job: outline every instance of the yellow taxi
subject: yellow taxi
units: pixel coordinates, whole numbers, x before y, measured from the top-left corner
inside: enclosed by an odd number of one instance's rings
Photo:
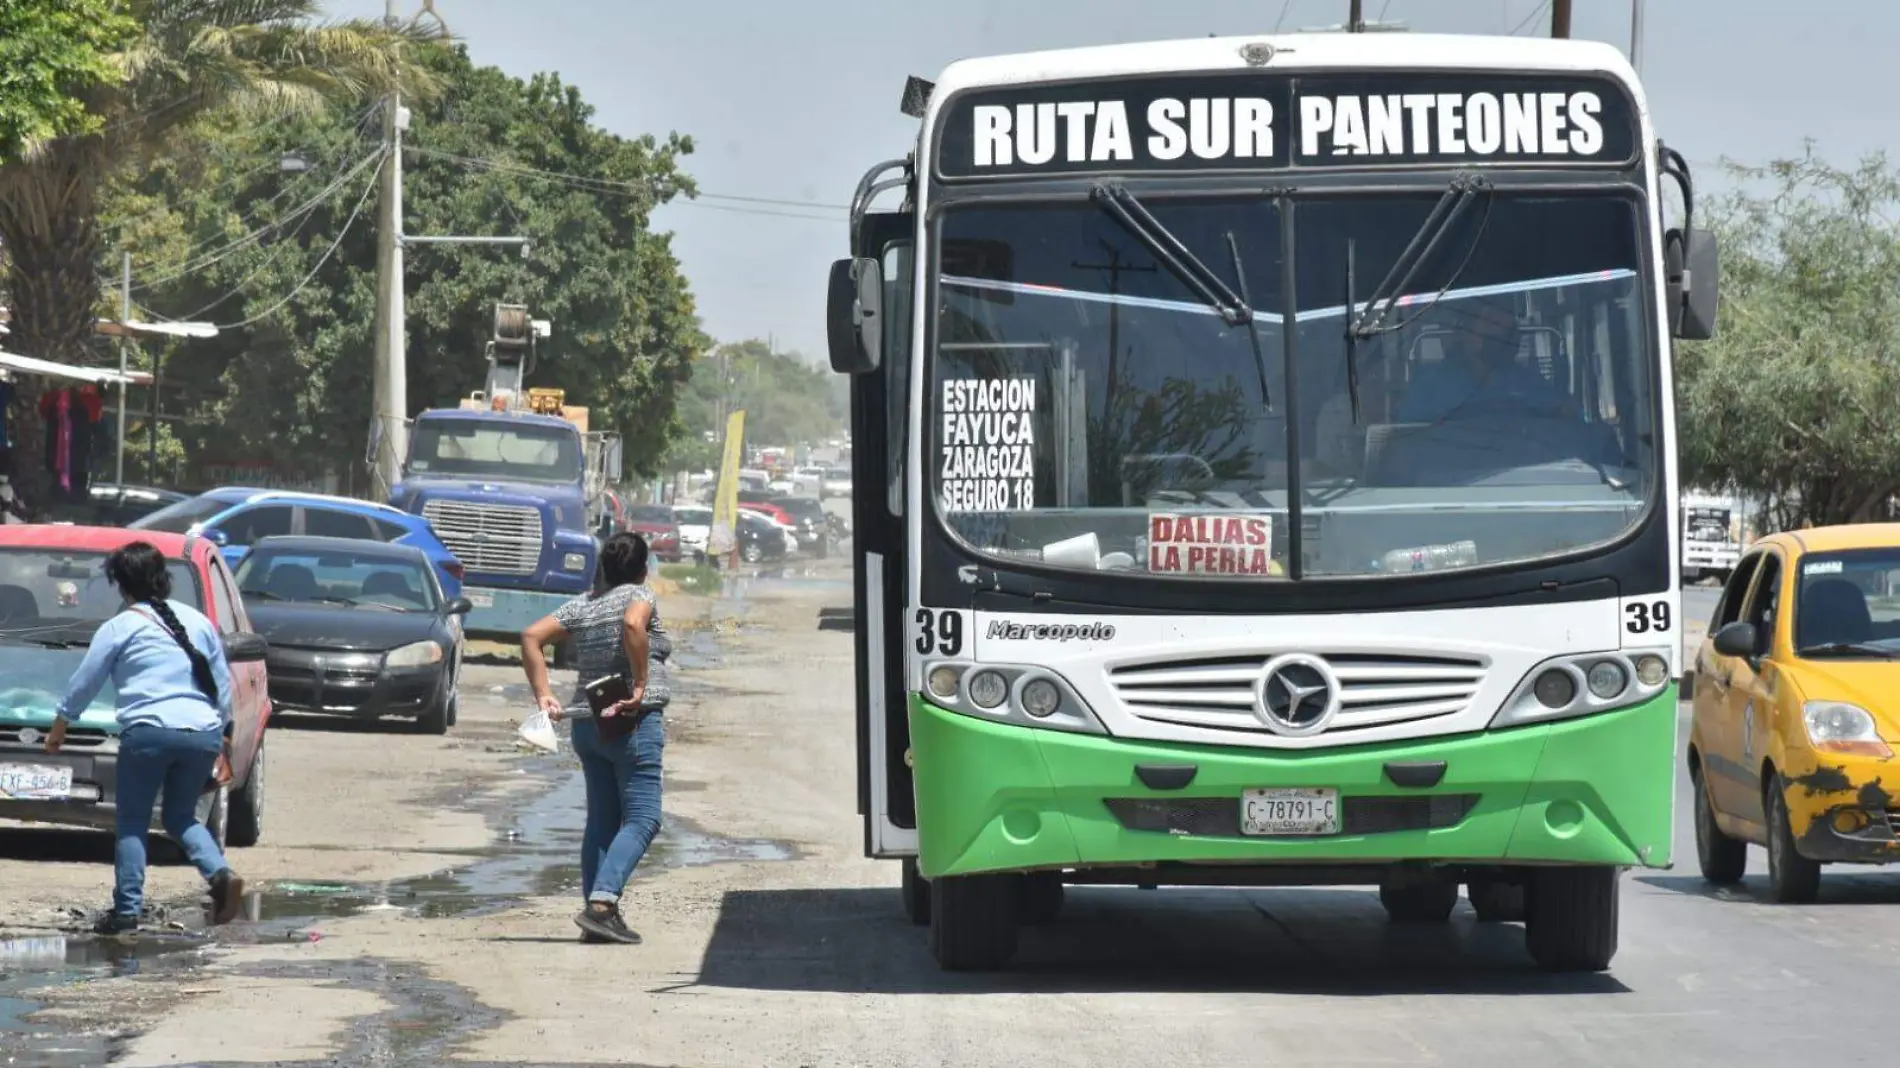
[[[1867,524],[1805,529],[1772,535],[1753,544],[1730,575],[1692,666],[1693,714],[1689,755],[1699,865],[1711,884],[1734,884],[1744,876],[1746,844],[1762,845],[1768,851],[1771,897],[1779,902],[1809,902],[1817,896],[1822,865],[1829,862],[1878,863],[1900,862],[1900,806],[1890,794],[1900,788],[1900,768],[1891,745],[1900,741],[1900,524]]]

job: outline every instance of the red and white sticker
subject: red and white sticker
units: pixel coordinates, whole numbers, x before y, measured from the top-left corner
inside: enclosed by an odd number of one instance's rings
[[[1148,522],[1148,571],[1159,573],[1266,575],[1280,574],[1271,557],[1271,516],[1261,513],[1152,513]]]

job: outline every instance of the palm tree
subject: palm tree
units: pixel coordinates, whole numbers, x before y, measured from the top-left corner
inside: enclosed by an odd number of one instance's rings
[[[416,52],[442,36],[441,28],[417,22],[399,25],[362,20],[319,22],[319,0],[127,0],[126,8],[139,27],[112,58],[116,77],[83,93],[85,107],[98,120],[90,132],[28,143],[18,157],[0,163],[0,244],[4,245],[10,335],[7,348],[37,357],[72,363],[91,341],[101,290],[97,204],[100,191],[115,175],[166,149],[174,133],[214,112],[233,111],[262,118],[312,112],[339,102],[364,99],[396,90],[425,96],[436,87]],[[17,434],[16,481],[28,506],[41,512],[48,498],[38,434]],[[24,411],[33,412],[43,389],[30,381],[21,383],[18,399]]]

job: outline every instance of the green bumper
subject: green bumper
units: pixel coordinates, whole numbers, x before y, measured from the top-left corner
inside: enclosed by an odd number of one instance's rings
[[[1131,741],[1009,726],[946,711],[913,694],[910,713],[919,832],[919,868],[925,877],[1063,866],[1222,861],[1309,864],[1418,860],[1667,867],[1670,859],[1677,697],[1673,686],[1655,699],[1627,709],[1549,724],[1425,740],[1292,752]],[[1342,834],[1311,838],[1249,838],[1212,820],[1213,831],[1134,829],[1118,814],[1146,800],[1223,816],[1247,788],[1337,787],[1342,806],[1418,810],[1417,798],[1440,798],[1432,827],[1355,832],[1350,818]],[[1134,770],[1143,763],[1194,764],[1198,770],[1187,788],[1163,791],[1146,788]],[[1443,761],[1447,769],[1437,786],[1403,789],[1386,778],[1386,763]]]

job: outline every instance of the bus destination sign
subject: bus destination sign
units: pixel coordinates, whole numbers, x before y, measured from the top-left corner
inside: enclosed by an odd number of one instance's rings
[[[1627,164],[1635,155],[1638,128],[1625,92],[1611,79],[1579,75],[1425,74],[1292,76],[1251,73],[1128,79],[973,90],[958,94],[946,107],[938,136],[937,171],[945,179],[1056,174],[1305,169],[1390,165]]]

